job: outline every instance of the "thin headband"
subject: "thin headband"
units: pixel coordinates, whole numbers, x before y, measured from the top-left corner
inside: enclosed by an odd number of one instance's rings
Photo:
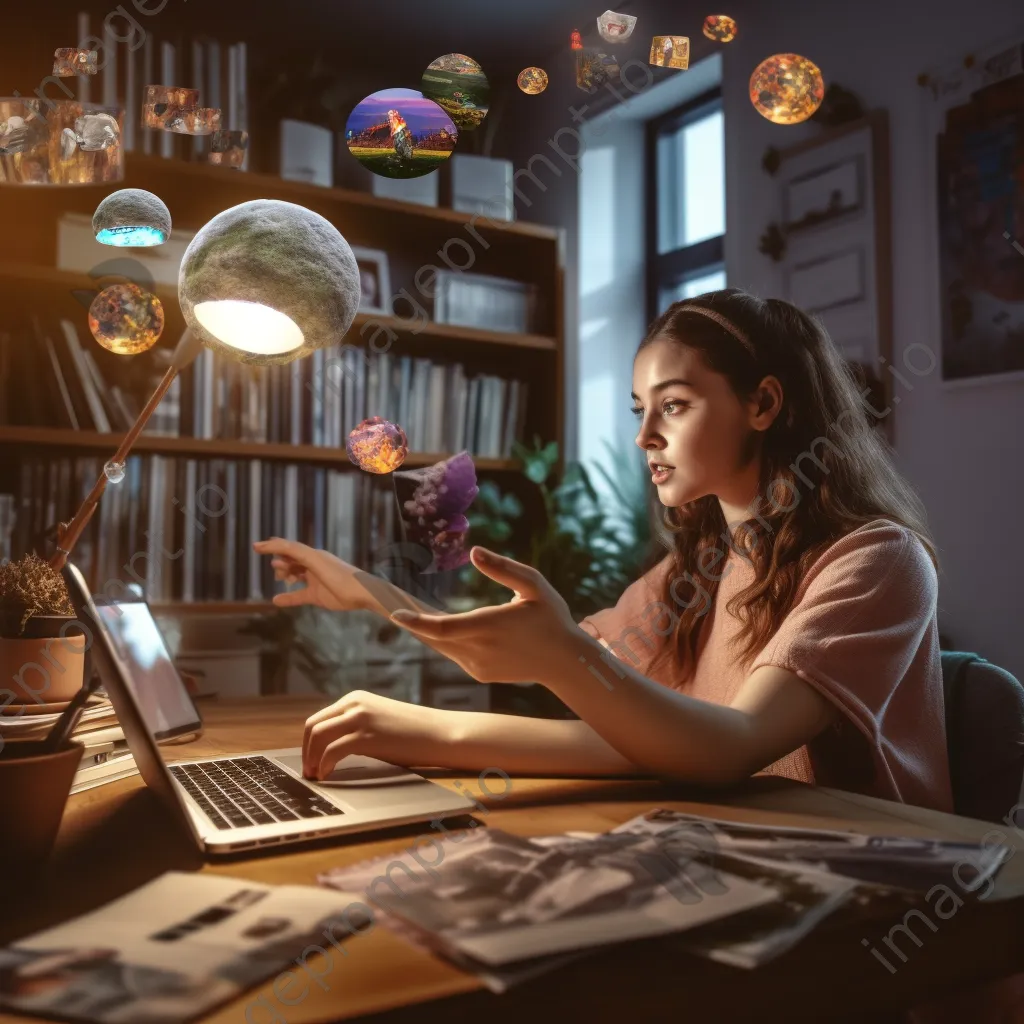
[[[698,313],[716,322],[736,338],[752,356],[756,356],[755,350],[747,335],[738,327],[725,317],[717,312],[698,305],[685,305],[680,308],[679,312],[689,311]]]

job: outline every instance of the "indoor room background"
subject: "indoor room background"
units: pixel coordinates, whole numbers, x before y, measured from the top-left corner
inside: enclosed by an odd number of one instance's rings
[[[340,145],[352,105],[379,88],[417,85],[423,67],[440,53],[459,50],[479,60],[492,84],[488,122],[459,140],[456,153],[507,161],[508,191],[521,231],[475,255],[467,272],[489,271],[537,286],[537,307],[520,343],[468,345],[457,330],[430,329],[439,351],[474,372],[528,381],[530,399],[519,441],[557,444],[550,466],[537,451],[545,492],[508,451],[479,459],[480,476],[506,504],[481,506],[483,539],[554,561],[544,504],[568,465],[582,463],[594,485],[609,529],[640,528],[621,500],[647,501],[628,405],[632,356],[648,324],[670,301],[727,285],[782,298],[797,288],[793,260],[772,252],[772,227],[786,216],[787,183],[833,145],[839,161],[860,136],[871,139],[860,189],[871,259],[859,270],[872,330],[848,340],[848,359],[874,371],[879,393],[893,403],[883,426],[901,469],[925,502],[940,558],[940,628],[949,647],[973,651],[1023,677],[1019,584],[1024,572],[1016,521],[1023,500],[1024,372],[944,373],[936,151],[942,89],[984,55],[1024,45],[1024,14],[1015,0],[913,2],[900,9],[872,0],[855,5],[740,0],[729,8],[741,31],[726,47],[699,34],[704,10],[686,4],[624,0],[615,9],[640,18],[647,36],[685,22],[691,42],[689,71],[652,70],[639,50],[629,50],[618,89],[585,93],[576,86],[570,31],[595,38],[592,8],[575,0],[505,5],[459,0],[433,5],[406,0],[341,7],[323,0],[285,11],[279,5],[167,1],[135,14],[138,24],[185,57],[195,40],[217,40],[227,63],[229,47],[244,43],[249,144],[245,174],[283,176],[282,121],[328,129],[330,179],[322,208],[353,219],[345,236],[385,239],[390,281],[376,286],[398,295],[454,225],[410,217],[408,231],[383,207],[360,208],[354,197],[381,187]],[[426,650],[364,622],[291,621],[265,607],[246,609],[241,594],[220,609],[176,598],[156,607],[183,666],[213,693],[236,694],[367,689],[448,706],[558,714],[527,688],[482,688],[428,658]],[[26,280],[15,264],[55,268],[56,211],[42,198],[0,190],[1,332],[30,301],[44,313],[62,278]],[[773,125],[752,107],[747,82],[756,63],[777,51],[804,53],[859,106],[835,124]],[[75,39],[78,7],[60,0],[47,5],[46,32],[37,11],[4,12],[8,38],[0,94],[31,94],[52,51],[53,24]],[[194,211],[174,218],[177,227],[197,229],[231,191],[201,195],[205,179],[194,178]],[[8,427],[0,442],[8,492],[27,437]],[[545,68],[551,83],[539,97],[516,88],[516,74],[529,64]],[[441,167],[433,202],[440,212],[453,203],[453,168]],[[382,315],[415,317],[408,302],[392,309],[385,294]],[[98,444],[71,452],[105,459],[114,448]],[[299,201],[317,210],[316,185],[303,185]],[[166,159],[193,161],[186,137]],[[558,563],[567,587],[580,583],[575,568]],[[570,515],[587,499],[561,491]],[[763,166],[770,150],[782,155],[777,173]],[[308,453],[311,464],[339,467],[322,453]]]

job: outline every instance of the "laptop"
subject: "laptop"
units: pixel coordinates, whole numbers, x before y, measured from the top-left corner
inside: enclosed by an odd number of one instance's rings
[[[93,597],[79,569],[69,562],[63,570],[79,620],[93,632],[91,652],[143,780],[182,819],[204,854],[218,855],[465,814],[475,803],[400,766],[361,755],[346,755],[327,779],[314,782],[302,778],[301,747],[252,751],[228,757],[198,758],[166,765],[157,744],[203,730],[199,713],[173,663],[146,601],[129,593],[115,599]]]

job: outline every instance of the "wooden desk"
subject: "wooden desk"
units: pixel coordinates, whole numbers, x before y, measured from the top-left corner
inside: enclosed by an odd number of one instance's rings
[[[902,964],[880,942],[904,917],[906,907],[843,910],[798,947],[766,967],[752,971],[731,968],[688,954],[672,936],[605,949],[499,996],[486,991],[477,980],[417,950],[379,926],[344,941],[348,955],[309,959],[311,969],[323,973],[327,991],[313,986],[300,1004],[286,1007],[274,996],[273,980],[204,1019],[204,1024],[305,1024],[372,1017],[375,1022],[465,1020],[480,1013],[488,1023],[591,1020],[645,1022],[777,1020],[831,1022],[866,1018],[877,1024],[887,1012],[941,996],[944,991],[1024,970],[1024,856],[1014,856],[1004,867],[994,892],[984,902],[948,881],[964,904],[944,921],[923,898],[918,906],[935,926],[934,932],[920,918],[910,921],[920,945],[904,934],[895,938],[908,959]],[[433,834],[426,825],[325,842],[293,853],[269,853],[205,865],[186,836],[137,776],[72,797],[42,887],[5,886],[0,941],[7,942],[97,907],[170,869],[197,870],[273,883],[314,883],[318,871],[409,847],[420,834]],[[996,826],[763,776],[724,796],[631,780],[514,779],[510,792],[500,801],[482,795],[477,778],[437,772],[436,779],[446,786],[459,779],[489,810],[477,820],[526,837],[573,829],[603,831],[655,805],[740,820],[906,835],[977,839]],[[323,701],[276,697],[202,705],[207,732],[198,742],[164,749],[169,760],[291,745],[299,739],[301,722]],[[891,974],[861,941],[886,952],[898,970]],[[1024,837],[1005,827],[1006,844],[1024,850]],[[0,1015],[0,1024],[29,1019]]]

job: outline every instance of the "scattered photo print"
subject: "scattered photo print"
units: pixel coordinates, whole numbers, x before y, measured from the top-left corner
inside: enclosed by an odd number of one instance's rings
[[[577,53],[577,65],[576,74],[578,87],[588,92],[592,92],[599,87],[608,83],[614,83],[618,81],[620,76],[620,69],[616,58],[598,50],[585,49]]]
[[[422,95],[439,105],[454,122],[459,131],[469,131],[479,127],[486,116],[490,99],[490,88],[488,80],[479,63],[464,54],[450,53],[438,58],[429,65],[423,74],[421,82]]]
[[[414,90],[401,88],[379,90],[365,98],[352,111],[346,124],[345,139],[350,153],[373,173],[389,178],[411,178],[431,173],[450,157],[458,138],[458,131],[450,115],[436,103]]]
[[[689,65],[689,38],[684,36],[653,36],[649,60],[650,65],[686,70]]]

